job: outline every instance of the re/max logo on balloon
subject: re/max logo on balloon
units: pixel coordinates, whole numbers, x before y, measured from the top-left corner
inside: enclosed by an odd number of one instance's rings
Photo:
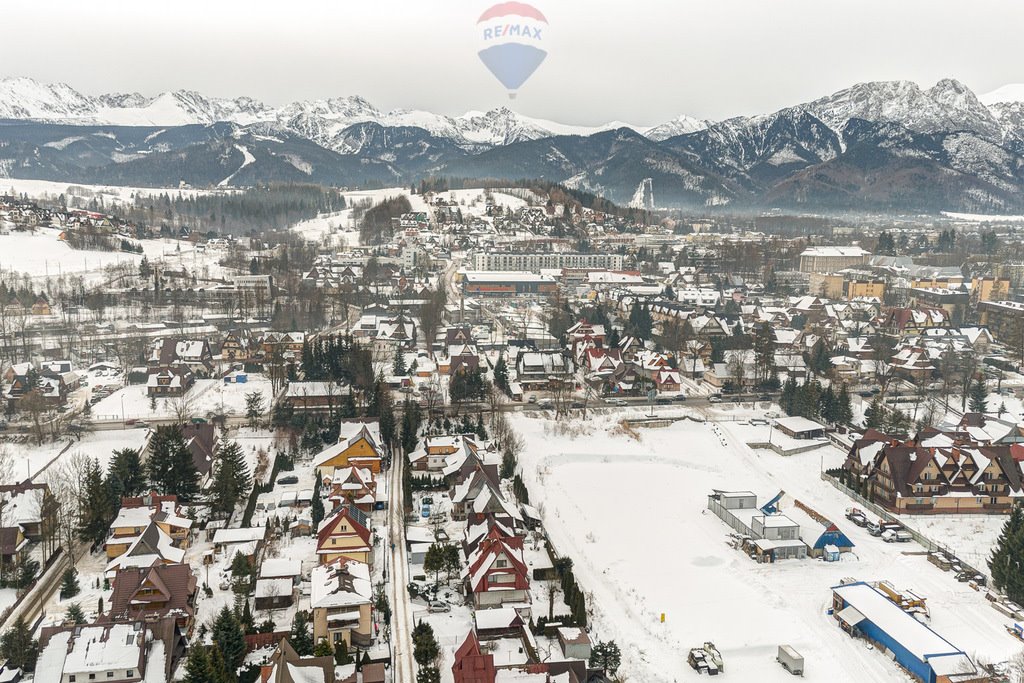
[[[548,23],[544,15],[533,6],[519,2],[506,2],[492,6],[481,15],[477,22],[481,43],[478,55],[483,63],[508,91],[510,98],[514,98],[517,92],[533,74],[549,54],[540,46]]]
[[[541,28],[517,24],[505,24],[507,25],[483,29],[483,36],[484,40],[490,40],[505,37],[527,37],[536,40],[542,40]]]

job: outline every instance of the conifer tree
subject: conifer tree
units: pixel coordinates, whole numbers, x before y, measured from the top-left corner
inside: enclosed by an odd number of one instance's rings
[[[841,425],[849,425],[853,419],[851,400],[847,384],[843,383],[836,397],[836,404],[835,423]]]
[[[352,663],[352,658],[348,651],[348,647],[345,641],[341,640],[337,645],[334,652],[335,663],[340,666]]]
[[[19,668],[27,672],[33,672],[38,655],[38,642],[32,638],[32,633],[29,627],[25,622],[22,615],[19,615],[12,626],[0,636],[0,656],[6,659],[9,668]]]
[[[969,407],[972,412],[980,413],[984,413],[988,411],[987,400],[988,392],[984,380],[979,378],[972,383],[969,394]]]
[[[494,384],[500,389],[507,394],[509,391],[508,368],[503,352],[499,357],[499,358],[493,370]]]
[[[416,679],[416,683],[440,683],[440,674],[439,669],[435,666],[428,666],[426,667],[421,667],[417,672]]]
[[[145,492],[146,484],[145,473],[142,467],[138,450],[130,448],[114,450],[107,476],[107,484],[116,506],[122,497],[139,495]]]
[[[864,427],[877,430],[882,429],[887,421],[887,410],[880,396],[876,396],[865,411],[864,416]]]
[[[80,539],[95,546],[105,540],[110,530],[110,524],[115,516],[115,511],[109,488],[104,480],[98,461],[94,459],[88,462],[83,479],[83,488],[84,498],[81,509],[78,533]]]
[[[316,644],[313,651],[313,656],[320,657],[333,656],[334,652],[329,641],[325,638],[321,637]]]
[[[68,608],[65,615],[65,620],[71,621],[75,624],[83,624],[87,622],[83,611],[81,607],[78,603],[72,603]]]
[[[439,655],[439,647],[432,628],[428,622],[420,621],[413,630],[414,655],[414,659],[420,667],[428,667],[433,665]]]
[[[63,572],[60,593],[60,599],[63,600],[73,597],[79,593],[80,589],[77,570],[72,566]]]
[[[315,533],[319,526],[320,522],[324,519],[325,513],[322,495],[322,488],[321,479],[318,472],[315,477],[313,499],[311,507],[311,525]]]
[[[307,612],[299,610],[296,614],[293,620],[291,634],[289,638],[291,644],[298,654],[304,656],[308,656],[312,654],[313,648],[313,641],[310,629],[309,616]]]
[[[210,502],[213,512],[231,513],[239,502],[247,495],[251,487],[251,477],[241,448],[237,443],[232,441],[224,445],[220,450],[214,468],[213,482],[210,491]]]
[[[211,666],[208,653],[207,647],[198,644],[190,648],[188,657],[186,663],[186,668],[185,683],[207,683],[212,680]]]
[[[1020,504],[1015,504],[996,541],[995,547],[988,562],[994,586],[1005,592],[1008,597],[1016,603],[1024,599],[1024,507]]]
[[[245,656],[246,649],[242,627],[232,611],[225,605],[218,614],[212,629],[212,637],[218,651],[223,655],[225,668],[233,680],[235,677],[234,672],[241,666]]]
[[[152,487],[160,493],[177,495],[180,501],[187,502],[195,499],[199,493],[199,477],[191,454],[177,425],[158,427],[151,441],[151,450],[148,462],[148,475]]]

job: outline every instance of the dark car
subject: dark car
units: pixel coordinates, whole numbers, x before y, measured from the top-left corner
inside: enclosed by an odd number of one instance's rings
[[[671,399],[667,397],[658,397],[655,402],[660,405],[667,405],[671,404]]]
[[[674,400],[679,402],[683,402],[687,400],[687,396],[684,394],[678,394],[675,398]]]
[[[291,484],[297,484],[299,480],[297,476],[293,475],[289,475],[279,478],[277,481],[278,484],[286,485]]]

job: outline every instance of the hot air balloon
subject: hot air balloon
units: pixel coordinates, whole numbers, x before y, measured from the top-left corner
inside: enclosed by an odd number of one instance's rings
[[[548,55],[543,46],[548,21],[539,10],[527,4],[519,2],[506,2],[495,5],[484,12],[476,24],[482,41],[478,55],[484,64],[509,92],[510,99],[514,99],[517,91],[532,75]]]

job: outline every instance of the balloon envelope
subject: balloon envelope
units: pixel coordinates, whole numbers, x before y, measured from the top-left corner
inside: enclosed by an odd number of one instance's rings
[[[492,46],[482,50],[478,54],[481,60],[496,78],[508,89],[514,91],[519,89],[530,77],[547,57],[547,52],[534,46],[516,43],[506,43]]]

